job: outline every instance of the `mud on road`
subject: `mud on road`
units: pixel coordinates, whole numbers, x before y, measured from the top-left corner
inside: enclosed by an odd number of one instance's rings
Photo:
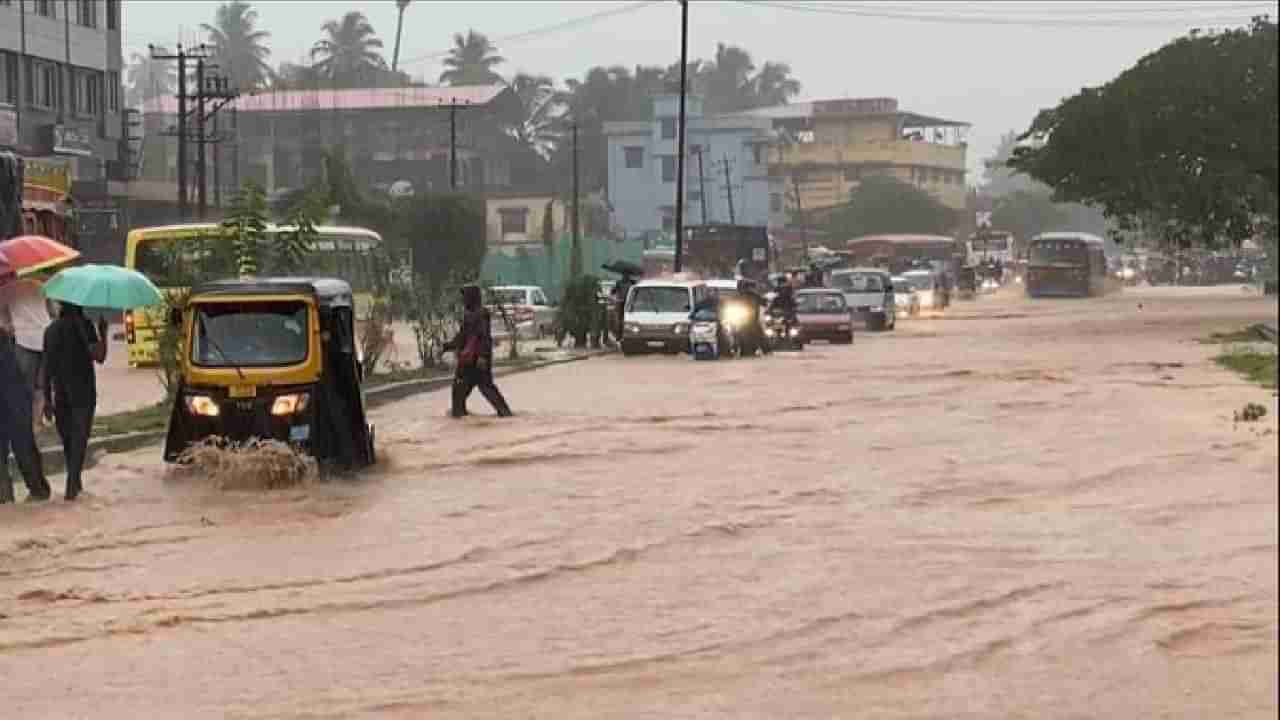
[[[217,492],[199,482],[166,480],[155,449],[106,457],[88,478],[85,503],[0,507],[0,663],[6,718],[279,718],[322,717],[753,718],[1274,717],[1277,709],[1277,456],[1275,399],[1209,362],[1216,349],[1194,339],[1275,317],[1276,304],[1241,295],[1156,289],[1098,300],[1033,302],[1011,297],[958,304],[944,317],[902,323],[897,331],[765,359],[695,364],[684,358],[600,358],[505,379],[504,391],[522,415],[509,423],[478,415],[460,423],[446,420],[444,394],[418,396],[375,413],[387,464],[361,480],[273,492]],[[1233,426],[1231,414],[1249,401],[1271,410],[1260,423]]]

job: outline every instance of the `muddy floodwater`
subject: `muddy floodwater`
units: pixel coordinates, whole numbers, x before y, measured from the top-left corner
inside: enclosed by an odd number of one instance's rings
[[[1274,396],[1209,362],[1219,348],[1195,339],[1276,317],[1276,301],[1224,290],[1138,289],[1102,300],[1031,301],[1014,296],[956,304],[942,317],[901,322],[897,331],[766,359],[701,363],[674,357],[603,357],[507,378],[502,386],[520,417],[449,421],[442,392],[412,398],[374,412],[385,465],[360,480],[272,492],[219,492],[193,481],[166,481],[156,448],[103,458],[87,476],[83,502],[0,507],[0,683],[4,718],[838,718],[1271,718],[1277,713],[1277,415]],[[1235,425],[1231,414],[1253,401],[1269,409],[1261,422]]]

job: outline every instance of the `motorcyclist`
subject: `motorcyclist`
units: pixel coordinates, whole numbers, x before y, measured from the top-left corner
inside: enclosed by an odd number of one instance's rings
[[[755,283],[745,278],[738,280],[738,293],[746,304],[750,315],[750,319],[743,329],[742,338],[742,353],[749,356],[753,356],[758,348],[767,354],[771,351],[765,339],[761,315],[761,310],[764,305],[764,298],[756,291]]]
[[[796,323],[796,307],[793,286],[785,275],[778,279],[775,289],[775,295],[769,306],[769,314],[780,314],[790,323]]]

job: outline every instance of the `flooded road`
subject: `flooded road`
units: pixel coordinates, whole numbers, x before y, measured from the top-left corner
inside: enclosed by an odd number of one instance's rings
[[[444,393],[413,397],[374,414],[386,465],[365,479],[270,493],[221,493],[191,482],[166,481],[155,449],[107,457],[87,476],[85,503],[0,507],[0,665],[6,718],[862,718],[1265,718],[1277,713],[1277,427],[1275,398],[1208,362],[1218,348],[1194,339],[1276,316],[1276,303],[1238,293],[1155,289],[1099,300],[1053,302],[986,298],[854,343],[755,360],[696,364],[684,358],[600,358],[506,378],[501,383],[519,418],[447,420]],[[1259,423],[1233,426],[1231,414],[1249,402],[1265,404],[1270,414]]]

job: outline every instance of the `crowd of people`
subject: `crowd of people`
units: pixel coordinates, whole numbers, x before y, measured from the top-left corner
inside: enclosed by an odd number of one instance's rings
[[[41,425],[53,424],[62,443],[66,472],[65,499],[74,501],[82,491],[82,475],[97,401],[95,364],[105,363],[107,348],[107,328],[105,317],[91,323],[80,306],[46,300],[41,290],[42,278],[35,276],[17,281],[8,303],[0,303],[0,503],[13,502],[14,496],[8,458],[12,454],[28,490],[28,501],[36,502],[48,500],[52,494],[36,439]]]

